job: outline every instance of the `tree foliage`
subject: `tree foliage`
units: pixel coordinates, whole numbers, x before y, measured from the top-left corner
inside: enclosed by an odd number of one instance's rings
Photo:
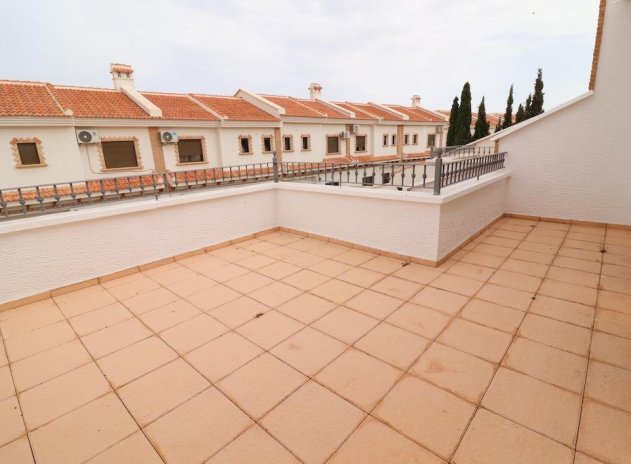
[[[455,139],[456,123],[459,107],[459,101],[458,97],[455,97],[452,104],[449,120],[449,126],[447,134],[447,141],[446,139],[447,146],[451,146],[455,145]]]
[[[460,105],[456,121],[456,126],[454,144],[457,145],[467,145],[471,140],[471,123],[472,119],[471,112],[471,96],[470,85],[467,81],[463,87],[460,100]]]
[[[486,111],[485,106],[485,100],[483,96],[481,102],[478,108],[478,112],[477,119],[475,124],[473,137],[472,140],[477,140],[487,136],[490,132],[490,124],[487,119]]]
[[[507,104],[504,116],[503,115],[502,129],[508,128],[512,125],[513,119],[513,107],[512,109],[513,101],[513,85],[511,85],[508,96],[507,100]]]

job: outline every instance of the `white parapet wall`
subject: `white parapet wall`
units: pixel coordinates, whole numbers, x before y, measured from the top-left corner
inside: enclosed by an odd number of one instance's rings
[[[194,193],[167,195],[154,199],[132,200],[0,223],[0,241],[5,265],[0,267],[0,304],[203,248],[272,228],[281,226],[428,261],[438,261],[502,214],[502,203],[509,174],[506,169],[484,176],[479,182],[474,179],[449,187],[439,197],[427,192],[404,192],[356,187],[340,187],[286,182],[275,184],[270,182],[246,186],[211,189]]]

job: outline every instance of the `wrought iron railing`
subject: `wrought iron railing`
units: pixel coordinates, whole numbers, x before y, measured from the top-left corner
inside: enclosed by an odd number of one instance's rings
[[[464,145],[460,146],[449,146],[432,148],[432,157],[440,156],[445,158],[448,157],[454,157],[459,158],[463,157],[482,156],[491,154],[494,152],[494,148],[487,146],[475,146]]]

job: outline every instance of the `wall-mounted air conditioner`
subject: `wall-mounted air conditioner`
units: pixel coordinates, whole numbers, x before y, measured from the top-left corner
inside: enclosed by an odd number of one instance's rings
[[[359,132],[359,125],[355,124],[351,126],[351,133],[356,134]]]
[[[77,130],[76,132],[77,140],[79,144],[92,144],[100,142],[100,138],[96,130]]]
[[[348,131],[344,131],[340,133],[340,137],[343,139],[349,139],[350,137],[350,133]]]
[[[169,143],[177,143],[178,139],[178,135],[177,132],[171,131],[162,131],[161,130],[160,135],[161,142],[166,144]]]

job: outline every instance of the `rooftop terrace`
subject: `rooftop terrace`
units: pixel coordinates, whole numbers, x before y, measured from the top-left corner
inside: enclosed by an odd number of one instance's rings
[[[304,236],[274,232],[0,313],[0,462],[23,463],[345,463],[486,463],[623,464],[631,453],[631,230],[508,218],[498,220],[439,267],[427,267]]]

